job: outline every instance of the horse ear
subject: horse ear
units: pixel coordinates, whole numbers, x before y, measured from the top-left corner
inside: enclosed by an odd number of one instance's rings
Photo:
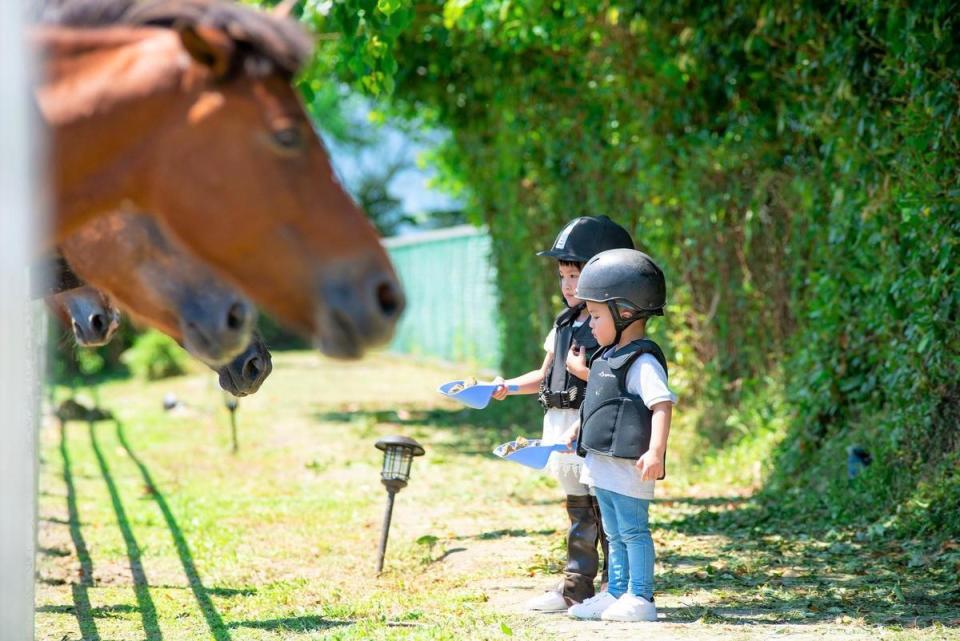
[[[194,60],[200,64],[210,68],[215,78],[222,78],[227,75],[231,68],[235,50],[233,40],[226,34],[218,29],[202,26],[184,26],[177,29],[183,46]]]

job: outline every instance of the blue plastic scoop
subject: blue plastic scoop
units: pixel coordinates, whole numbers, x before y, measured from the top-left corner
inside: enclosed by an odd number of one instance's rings
[[[470,386],[464,387],[458,391],[451,391],[457,386],[464,386],[464,380],[455,380],[442,385],[437,389],[440,393],[461,403],[474,409],[483,409],[488,405],[493,393],[497,388],[498,384],[480,382]],[[508,385],[508,390],[514,392],[518,391],[518,386],[514,385]]]
[[[565,444],[542,445],[542,440],[536,439],[526,440],[526,445],[518,448],[515,440],[500,445],[493,450],[494,454],[504,459],[535,469],[542,469],[547,463],[552,452],[559,452],[568,451]]]

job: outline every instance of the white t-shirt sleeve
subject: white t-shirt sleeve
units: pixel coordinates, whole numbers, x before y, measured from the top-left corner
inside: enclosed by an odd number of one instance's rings
[[[556,335],[556,331],[555,327],[551,329],[546,338],[543,347],[546,352],[551,352],[554,350],[554,346]]]
[[[556,326],[552,327],[545,340],[543,348],[547,352],[553,352],[555,344],[556,336]],[[572,324],[575,329],[580,327],[587,321],[576,321]]]
[[[627,374],[626,382],[627,390],[630,394],[639,395],[643,400],[645,405],[649,408],[658,403],[666,401],[676,404],[678,398],[669,388],[666,373],[664,369],[652,354],[642,354],[631,366]]]

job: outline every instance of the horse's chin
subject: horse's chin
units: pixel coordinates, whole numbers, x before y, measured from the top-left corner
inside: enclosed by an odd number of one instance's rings
[[[108,344],[112,338],[112,332],[108,334],[98,333],[92,330],[88,333],[75,324],[73,330],[76,344],[80,347],[87,348],[96,348],[104,346]]]
[[[181,322],[181,331],[183,339],[183,347],[193,356],[216,371],[230,364],[242,352],[249,341],[249,335],[246,339],[241,335],[228,337],[228,340],[223,340],[214,332],[204,332],[192,327],[185,323]]]
[[[188,353],[211,368],[217,371],[229,364],[236,355],[231,353],[226,353],[217,348],[212,347],[202,341],[193,340],[185,334],[184,336],[183,345]]]
[[[77,346],[84,348],[97,348],[105,346],[110,342],[108,338],[98,339],[88,339],[79,337],[75,335]]]
[[[219,376],[218,378],[221,389],[236,397],[242,397],[247,395],[247,392],[241,390],[235,378],[230,371],[228,367],[223,367],[216,370]]]
[[[365,347],[353,326],[336,312],[332,312],[324,315],[313,341],[314,346],[327,356],[339,359],[359,359],[364,355]]]

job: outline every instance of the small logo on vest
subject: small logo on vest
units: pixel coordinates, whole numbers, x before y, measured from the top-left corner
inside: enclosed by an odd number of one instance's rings
[[[602,371],[597,374],[599,377],[610,378],[617,378],[614,374],[607,372]]]

